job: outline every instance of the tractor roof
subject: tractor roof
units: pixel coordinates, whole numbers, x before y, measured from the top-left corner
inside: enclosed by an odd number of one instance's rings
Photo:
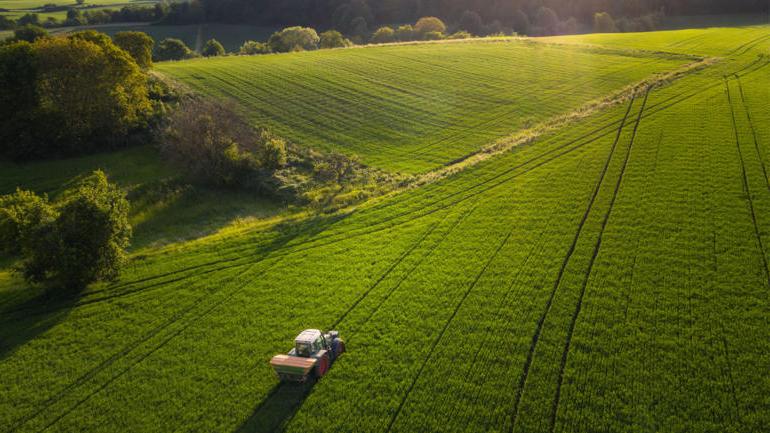
[[[295,338],[295,342],[311,343],[321,336],[321,331],[316,329],[308,329],[303,331]]]

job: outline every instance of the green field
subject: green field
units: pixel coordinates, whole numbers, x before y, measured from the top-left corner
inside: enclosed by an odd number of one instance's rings
[[[638,52],[633,56],[615,51],[552,46],[524,41],[509,40],[483,43],[461,43],[394,46],[347,50],[329,50],[281,55],[195,60],[157,65],[159,70],[183,81],[196,90],[237,101],[255,124],[269,126],[281,135],[301,145],[360,156],[365,163],[384,169],[409,173],[424,172],[467,155],[498,138],[573,110],[651,75],[673,69],[693,59],[663,58]]]
[[[592,35],[558,38],[570,48],[530,42],[431,44],[169,63],[159,69],[213,94],[235,96],[257,123],[275,122],[275,128],[298,143],[360,154],[366,163],[416,173],[439,166],[534,122],[544,121],[662,71],[676,69],[684,60],[654,50],[719,57],[712,63],[577,120],[445,178],[335,214],[230,226],[214,235],[137,252],[119,283],[92,286],[77,298],[53,299],[0,272],[0,431],[460,432],[763,432],[770,423],[770,267],[770,25],[746,28],[689,30],[631,35]],[[310,327],[339,329],[349,350],[316,386],[280,385],[267,363],[272,355],[288,350],[297,332]],[[103,163],[97,158],[41,166],[3,167],[0,183],[5,191],[19,185],[50,191],[80,171]],[[158,165],[138,163],[134,169],[107,166],[124,185],[174,175]],[[150,149],[138,149],[132,158],[152,157]],[[585,48],[586,43],[612,47],[614,51]]]
[[[0,0],[0,9],[4,9],[7,11],[0,11],[0,15],[4,15],[10,18],[16,19],[28,13],[37,14],[40,20],[44,21],[51,17],[61,22],[66,19],[67,11],[65,10],[50,12],[43,11],[43,6],[50,4],[77,8],[83,11],[93,11],[101,9],[119,9],[126,6],[144,6],[151,7],[159,0],[100,0],[96,2],[87,2],[79,7],[75,1],[68,1],[62,2],[42,0]]]

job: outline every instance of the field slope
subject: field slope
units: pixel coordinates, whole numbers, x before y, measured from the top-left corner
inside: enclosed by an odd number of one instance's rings
[[[0,288],[0,431],[64,431],[515,432],[758,432],[770,425],[770,298],[770,67],[768,26],[643,35],[654,51],[678,42],[680,52],[701,52],[704,40],[721,41],[707,53],[722,60],[664,85],[639,90],[632,98],[439,181],[342,213],[271,226],[244,227],[192,242],[142,252],[117,284],[91,287],[77,299],[50,299],[8,281]],[[311,327],[339,329],[350,350],[315,387],[280,385],[267,364],[273,353],[287,351],[296,332]],[[221,90],[266,62],[290,69],[290,55],[227,61],[243,70],[214,72],[220,61],[180,63],[163,69],[176,75],[201,76],[204,83],[222,80]],[[430,46],[351,50],[350,69],[361,68],[363,57],[377,63],[389,49],[416,57],[431,55]],[[409,155],[394,147],[384,167],[418,171],[439,163],[451,153],[402,165],[394,162]],[[554,70],[537,78],[563,86],[561,96],[539,102],[554,113],[580,81],[563,84]],[[315,56],[342,54],[297,54],[298,64],[308,57],[309,89],[318,89],[316,72],[326,64]],[[621,86],[635,70],[660,61],[644,57],[641,64],[599,81]],[[531,45],[490,45],[470,50],[469,57],[491,50],[535,50]],[[621,46],[625,36],[594,36],[591,43]],[[389,60],[382,68],[415,68],[415,62]],[[300,86],[296,81],[268,78],[276,85]],[[489,53],[491,66],[502,54]],[[370,128],[382,128],[376,116]]]
[[[496,139],[570,111],[657,73],[666,72],[693,60],[686,57],[666,57],[638,52],[631,56],[624,52],[552,45],[516,40],[503,40],[374,47],[364,49],[330,50],[282,55],[205,59],[159,64],[158,68],[199,91],[238,102],[255,124],[269,126],[279,134],[301,145],[360,156],[364,163],[388,170],[410,173],[424,172],[465,156]]]

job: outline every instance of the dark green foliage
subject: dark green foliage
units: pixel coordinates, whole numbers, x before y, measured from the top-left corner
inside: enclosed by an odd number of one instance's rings
[[[395,38],[399,41],[404,42],[413,40],[415,36],[413,27],[410,25],[401,25],[396,29],[395,34]]]
[[[286,163],[285,143],[265,131],[256,130],[239,117],[232,106],[198,99],[188,99],[182,102],[170,118],[161,147],[162,153],[170,160],[185,171],[193,180],[218,186],[229,187],[245,187],[263,172],[273,171]]]
[[[552,9],[545,7],[541,7],[538,11],[536,15],[536,25],[538,29],[538,33],[544,35],[554,35],[557,31],[557,27],[559,23],[559,19],[556,13]]]
[[[18,41],[34,42],[39,39],[45,38],[49,36],[48,32],[43,28],[35,25],[27,24],[22,27],[15,30],[13,40]]]
[[[16,22],[11,19],[3,15],[0,15],[0,30],[7,30],[14,29],[16,26]]]
[[[466,10],[461,16],[459,23],[459,29],[466,31],[474,35],[481,35],[483,28],[483,24],[482,19],[479,14],[474,11]]]
[[[33,44],[18,42],[0,47],[0,113],[5,121],[0,124],[0,155],[14,159],[46,158],[78,154],[125,145],[128,135],[144,125],[152,110],[148,97],[147,78],[128,53],[117,47],[106,35],[92,31],[76,33],[66,38],[38,38]]]
[[[30,192],[18,191],[14,194],[0,198],[0,232],[3,242],[14,239],[17,246],[6,250],[21,253],[22,261],[18,269],[27,281],[71,289],[81,288],[95,281],[116,279],[127,258],[125,251],[131,235],[131,227],[128,221],[129,204],[123,191],[108,182],[106,175],[99,170],[81,181],[73,190],[64,192],[62,201],[54,206],[49,204],[46,197],[39,197]]]
[[[273,52],[284,52],[308,50],[314,50],[318,48],[320,38],[314,29],[296,26],[286,28],[273,34],[268,40],[268,44]]]
[[[140,67],[146,69],[152,67],[152,54],[155,43],[152,37],[143,32],[133,31],[117,32],[112,39],[116,45],[129,53]]]
[[[38,14],[31,14],[29,13],[24,15],[17,20],[17,25],[22,26],[30,25],[34,25],[36,26],[40,25],[40,22]]]
[[[202,55],[206,57],[221,56],[225,54],[225,50],[221,43],[215,39],[211,39],[206,42],[202,50]]]
[[[191,57],[193,53],[182,40],[174,38],[166,38],[158,44],[155,54],[156,59],[160,61],[173,60],[182,60]]]
[[[610,33],[618,31],[614,20],[610,14],[605,12],[601,12],[594,15],[594,20],[593,27],[595,32],[602,33]]]
[[[245,55],[249,55],[266,54],[270,53],[270,47],[266,43],[254,41],[246,41],[241,47],[238,54]]]
[[[421,17],[417,22],[414,27],[414,31],[419,35],[424,37],[427,33],[434,32],[443,34],[446,30],[446,26],[443,21],[436,17]]]
[[[371,43],[377,44],[395,42],[395,34],[394,30],[390,27],[381,27],[372,35],[371,39]]]
[[[319,48],[326,49],[347,47],[352,45],[351,41],[345,38],[339,31],[334,30],[330,30],[320,34]]]
[[[525,35],[529,34],[531,24],[528,16],[524,12],[519,9],[515,13],[513,19],[513,27],[514,31],[520,34]]]

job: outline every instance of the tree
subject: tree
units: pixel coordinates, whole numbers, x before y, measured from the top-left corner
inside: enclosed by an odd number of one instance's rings
[[[594,24],[593,22],[594,31],[598,33],[613,33],[618,31],[614,20],[610,14],[606,12],[599,12],[594,15]]]
[[[32,14],[28,13],[17,19],[17,25],[21,26],[32,25],[38,26],[40,23],[39,16],[36,14]]]
[[[539,7],[536,17],[536,23],[539,28],[540,32],[545,35],[551,35],[556,33],[559,22],[559,19],[555,12],[551,9],[546,7]]]
[[[395,41],[395,32],[392,28],[388,27],[381,27],[372,35],[371,42],[376,44],[389,43]]]
[[[352,42],[345,38],[339,31],[334,30],[330,30],[320,34],[320,40],[319,47],[323,49],[340,48],[352,46]]]
[[[180,60],[191,57],[192,52],[182,40],[174,38],[166,38],[159,43],[155,55],[157,60],[163,61],[166,60]]]
[[[530,28],[531,26],[529,18],[523,11],[519,9],[515,13],[513,21],[513,27],[516,32],[523,35],[526,35],[530,33]]]
[[[133,31],[117,32],[113,38],[115,44],[130,54],[141,68],[146,69],[152,67],[152,53],[155,43],[153,39],[144,32]]]
[[[439,18],[433,17],[423,17],[418,20],[414,27],[414,31],[420,36],[424,36],[426,33],[433,32],[444,33],[446,30],[446,25]]]
[[[34,25],[27,24],[22,27],[15,30],[13,40],[18,41],[35,42],[36,40],[49,37],[49,35],[47,31],[41,27]]]
[[[286,28],[273,34],[268,40],[268,44],[273,52],[287,52],[299,50],[314,50],[318,48],[320,38],[314,29],[297,26]]]
[[[428,32],[423,35],[423,39],[427,41],[437,40],[441,40],[444,39],[444,34],[440,32],[435,31],[431,31],[429,32]]]
[[[464,30],[474,35],[481,35],[483,27],[483,23],[481,18],[477,12],[467,10],[463,12],[460,18],[459,25],[459,30]]]
[[[352,39],[357,43],[363,43],[369,34],[369,30],[367,22],[365,18],[361,16],[355,18],[351,21],[350,28],[351,28],[350,33],[352,35]]]
[[[38,197],[33,193],[18,190],[15,195],[3,197],[0,201],[3,228],[15,226],[22,260],[19,270],[29,283],[39,283],[71,289],[78,289],[98,280],[114,280],[127,259],[125,249],[128,245],[131,234],[131,227],[128,221],[129,204],[123,191],[108,182],[106,175],[99,170],[77,184],[74,190],[63,193],[64,201],[56,207],[49,205],[46,197]]]
[[[395,36],[396,40],[404,42],[405,41],[410,41],[414,39],[414,28],[410,25],[402,25],[397,28],[395,32]]]
[[[225,54],[225,50],[221,43],[214,39],[212,39],[207,41],[203,48],[202,53],[203,56],[208,57],[217,56],[221,56]]]
[[[3,15],[0,15],[0,30],[11,30],[15,28],[16,24],[13,20]],[[2,40],[0,40],[0,43],[2,43]]]
[[[251,55],[266,54],[270,53],[270,47],[266,43],[254,41],[246,41],[241,47],[238,54],[245,55]]]
[[[49,223],[55,219],[56,214],[49,202],[47,195],[39,196],[32,192],[17,189],[16,193],[0,197],[0,252],[14,255],[22,253],[22,245],[28,245],[36,227]]]
[[[0,48],[0,109],[5,121],[0,123],[0,155],[15,159],[29,159],[80,154],[100,149],[114,148],[125,144],[129,133],[145,125],[153,110],[148,97],[147,76],[128,53],[115,45],[108,36],[88,30],[65,37],[37,39],[34,43],[18,42]]]

